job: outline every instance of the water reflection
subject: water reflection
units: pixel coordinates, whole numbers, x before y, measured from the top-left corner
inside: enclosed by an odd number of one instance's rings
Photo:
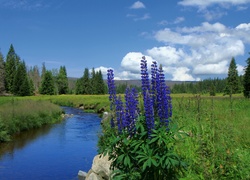
[[[41,137],[49,133],[50,129],[54,126],[52,125],[47,125],[40,128],[22,132],[17,134],[13,137],[11,142],[1,143],[0,144],[0,160],[3,155],[7,154],[10,156],[12,156],[15,149],[16,150],[21,149],[25,147],[25,146],[33,141],[35,141],[37,137]]]

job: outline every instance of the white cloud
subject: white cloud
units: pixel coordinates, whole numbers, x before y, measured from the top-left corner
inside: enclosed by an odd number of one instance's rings
[[[144,4],[142,2],[138,1],[136,2],[129,8],[134,9],[139,9],[146,8]]]
[[[114,69],[110,67],[110,68],[105,67],[101,66],[99,67],[98,67],[94,69],[95,71],[96,72],[100,70],[101,70],[101,72],[104,77],[105,78],[107,74],[107,70],[110,69]]]
[[[134,18],[135,21],[144,20],[150,19],[151,18],[149,14],[144,14],[143,16]]]
[[[151,49],[147,50],[147,54],[153,58],[154,59],[158,61],[158,63],[162,64],[167,66],[175,64],[178,64],[183,57],[184,56],[184,52],[181,50],[177,50],[176,48],[169,46],[165,46],[161,47],[155,47]]]
[[[231,6],[236,6],[236,9],[239,10],[243,10],[247,9],[246,5],[250,3],[250,0],[182,0],[178,2],[179,5],[186,6],[190,6],[197,7],[198,9],[198,13],[200,13],[204,16],[207,21],[212,21],[210,20],[218,19],[225,15],[227,15],[227,12],[224,10],[228,10]],[[210,7],[214,5],[219,5],[212,9]]]
[[[42,8],[49,6],[47,5],[41,1],[36,1],[20,0],[1,0],[0,2],[2,6],[8,8],[17,9],[30,10]]]
[[[227,61],[223,61],[215,64],[199,64],[195,66],[193,70],[193,74],[203,75],[204,74],[226,74],[228,70],[228,66],[227,68],[228,63]]]
[[[239,25],[235,28],[238,30],[241,30],[250,31],[250,23],[243,23]]]
[[[202,7],[202,8],[216,4],[220,4],[223,5],[227,4],[234,5],[240,5],[250,3],[250,0],[183,0],[178,3],[179,4],[185,6],[195,6]]]
[[[244,71],[245,67],[239,64],[237,64],[237,67],[238,75],[243,75],[245,73],[245,69]]]
[[[143,55],[148,61],[148,66],[149,72],[152,61],[156,61],[160,64],[162,64],[167,79],[179,81],[189,81],[200,80],[200,77],[203,77],[207,75],[220,75],[227,76],[228,66],[232,58],[235,57],[244,55],[245,47],[246,44],[250,44],[250,30],[249,28],[250,24],[244,23],[240,24],[234,28],[225,26],[224,24],[216,23],[211,24],[206,21],[199,26],[189,27],[179,27],[175,29],[166,28],[154,33],[156,40],[164,44],[161,46],[153,47],[142,52],[128,52],[123,58],[121,62],[121,69],[116,74],[116,79],[140,79],[140,61]],[[239,76],[244,73],[244,66],[237,64]]]
[[[186,67],[179,67],[174,70],[172,76],[173,74],[173,76],[172,80],[175,81],[190,81],[199,80],[194,78],[193,77],[190,73],[190,69]]]
[[[142,56],[145,56],[148,62],[149,63],[151,64],[153,60],[150,56],[146,56],[144,55],[140,52],[130,52],[126,54],[123,58],[121,63],[121,67],[124,71],[128,71],[132,73],[140,73],[140,65],[141,61],[140,61],[142,58]]]
[[[178,17],[174,20],[174,24],[178,24],[186,20],[185,19],[184,17]]]

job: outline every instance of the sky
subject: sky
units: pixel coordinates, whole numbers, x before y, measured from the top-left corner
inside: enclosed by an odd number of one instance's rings
[[[15,51],[29,68],[36,65],[41,68],[44,62],[47,69],[57,69],[65,65],[68,77],[83,77],[84,68],[101,70],[105,80],[108,68],[114,69],[115,79],[140,79],[140,61],[143,55],[147,59],[149,69],[152,61],[162,64],[166,80],[183,81],[197,81],[209,78],[227,78],[228,69],[231,59],[235,58],[239,75],[244,74],[244,69],[250,50],[250,0],[143,0],[139,1],[131,0],[0,0],[0,52],[6,57],[11,43],[14,47]]]

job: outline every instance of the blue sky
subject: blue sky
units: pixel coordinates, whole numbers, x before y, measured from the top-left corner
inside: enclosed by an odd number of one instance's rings
[[[140,59],[144,55],[149,63],[154,60],[163,65],[167,80],[199,80],[210,77],[226,77],[230,60],[234,57],[238,67],[238,73],[243,75],[250,49],[250,18],[249,14],[250,0],[148,0],[136,1],[132,0],[0,0],[0,50],[5,57],[12,43],[16,52],[25,62],[27,66],[37,65],[41,67],[44,61],[47,69],[58,68],[65,65],[69,77],[81,77],[85,68],[91,68],[101,69],[105,78],[107,68],[113,68],[116,79],[140,79]]]

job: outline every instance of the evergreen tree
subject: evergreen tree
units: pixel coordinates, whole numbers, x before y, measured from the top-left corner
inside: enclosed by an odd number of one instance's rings
[[[67,74],[65,66],[61,66],[57,77],[57,81],[58,93],[61,94],[67,94],[68,90],[68,81]]]
[[[33,68],[32,66],[28,72],[29,78],[32,80],[30,80],[33,84],[32,88],[33,90],[32,92],[38,93],[39,92],[40,82],[41,84],[41,79],[38,66],[34,66]]]
[[[209,91],[210,96],[215,96],[216,94],[216,88],[214,84],[212,84],[210,88],[210,93]]]
[[[97,76],[95,71],[93,67],[92,69],[90,81],[90,86],[91,92],[90,90],[91,94],[97,94],[98,88],[99,88],[97,82]]]
[[[6,91],[9,92],[13,92],[13,85],[14,79],[18,64],[20,60],[20,59],[16,54],[13,46],[11,43],[11,45],[6,58],[5,69],[6,85]]]
[[[77,79],[76,83],[75,92],[76,95],[81,94],[83,94],[83,78],[82,77],[78,79]]]
[[[43,79],[44,74],[45,76],[46,71],[46,67],[44,62],[43,61],[42,66],[41,79]]]
[[[52,72],[48,70],[45,71],[47,72],[45,72],[41,83],[40,92],[42,94],[49,95],[53,95],[54,93],[54,84]]]
[[[247,67],[246,65],[245,71],[243,83],[244,90],[243,91],[244,95],[246,98],[250,98],[250,56],[246,61],[247,63]]]
[[[24,61],[20,63],[19,64],[17,68],[17,71],[16,71],[13,83],[13,94],[20,96],[27,96],[31,95],[31,93],[29,81],[26,69],[25,63]]]
[[[5,69],[4,58],[1,52],[0,53],[0,94],[4,94],[5,90]]]
[[[225,94],[235,94],[240,92],[239,79],[237,68],[237,66],[235,62],[235,60],[236,59],[232,58],[228,71],[227,84],[225,90]]]
[[[96,92],[96,94],[105,94],[105,90],[106,90],[105,86],[105,82],[104,82],[101,70],[99,70],[96,74],[95,82],[96,81],[95,85],[96,87],[95,86]]]
[[[87,68],[85,68],[83,77],[82,81],[83,85],[82,83],[83,87],[83,93],[81,94],[91,94],[90,82],[89,73],[89,69]]]

